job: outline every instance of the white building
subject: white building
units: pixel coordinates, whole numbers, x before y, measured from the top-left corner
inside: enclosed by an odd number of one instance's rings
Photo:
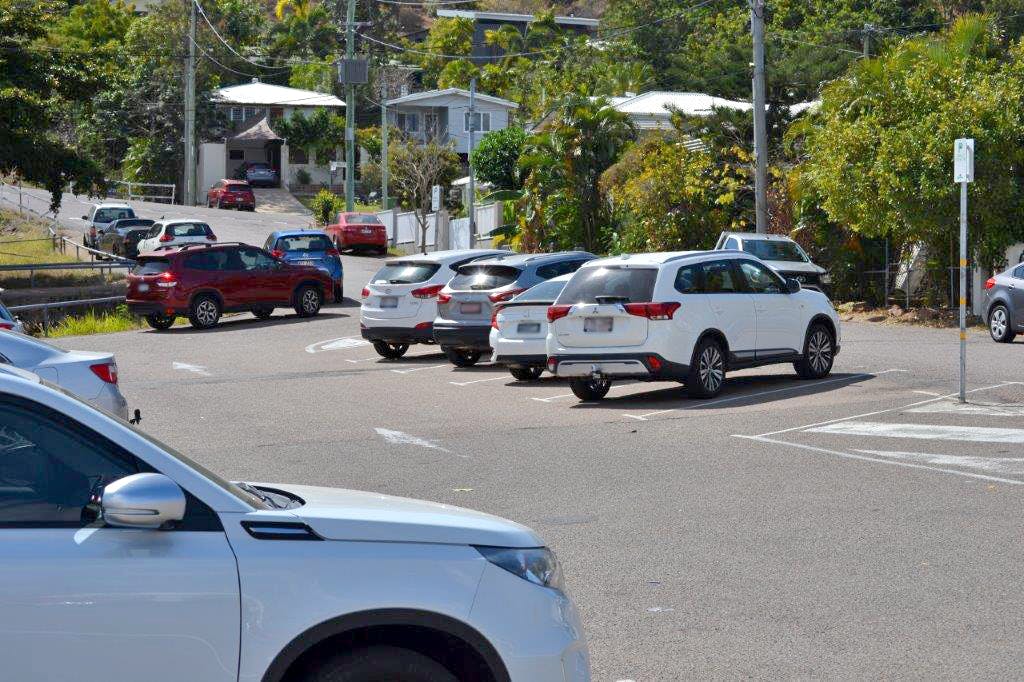
[[[750,102],[726,99],[702,93],[659,91],[650,91],[643,94],[609,98],[611,106],[617,110],[627,114],[640,132],[651,130],[672,130],[671,118],[673,112],[677,111],[686,116],[710,116],[716,108],[738,111],[751,111],[753,107]],[[819,103],[815,101],[790,105],[789,109],[792,114],[797,115],[816,107]]]
[[[469,105],[470,93],[463,89],[449,88],[410,94],[387,102],[389,123],[414,139],[422,141],[434,139],[443,144],[451,142],[456,152],[463,156],[468,155],[470,123]],[[477,145],[483,135],[491,131],[504,129],[510,125],[510,114],[518,108],[516,103],[497,97],[476,93],[475,98],[475,110],[474,117]]]

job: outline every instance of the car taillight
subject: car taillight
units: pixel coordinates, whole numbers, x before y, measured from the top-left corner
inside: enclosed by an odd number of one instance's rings
[[[548,308],[547,313],[547,318],[549,322],[554,322],[559,319],[566,317],[569,313],[572,307],[569,305],[553,305]]]
[[[283,258],[285,254],[283,250],[276,249],[271,251],[272,258],[273,257],[279,259]]]
[[[90,366],[91,371],[104,382],[111,384],[117,384],[118,380],[117,367],[115,363],[104,363]]]
[[[421,299],[429,299],[437,296],[444,287],[443,283],[442,285],[433,285],[420,288],[414,290],[410,293],[414,298]]]
[[[97,234],[97,230],[95,226],[91,226],[90,229],[90,236],[95,238]]]
[[[336,249],[334,248],[330,248],[326,250],[326,255],[330,257],[336,257],[340,256],[340,252]]]
[[[649,366],[651,372],[657,373],[661,370],[662,366],[662,361],[656,356],[652,355],[647,357],[647,362]]]
[[[556,358],[551,357],[547,359],[546,364],[549,372],[553,374],[555,373],[557,368],[558,362]]]
[[[623,306],[626,312],[631,315],[643,317],[652,320],[668,320],[672,319],[674,314],[682,305],[677,302],[671,302],[667,303],[630,303]]]
[[[504,307],[499,305],[492,308],[491,327],[496,330],[501,330],[497,320],[497,317],[499,313]]]
[[[0,320],[0,329],[7,330],[12,330],[14,327],[13,323],[5,320]]]
[[[208,232],[206,236],[206,238],[210,241],[216,241],[217,239],[216,235],[212,232]]]
[[[502,292],[493,293],[488,296],[489,300],[496,303],[499,302],[505,302],[510,300],[522,292],[527,291],[523,287]]]
[[[987,289],[991,289],[995,286],[996,282],[994,277],[989,277],[984,284],[984,287],[987,291]]]
[[[169,234],[164,234],[160,237],[159,238],[159,242],[169,242],[173,240],[173,236]]]
[[[177,282],[175,275],[171,272],[165,271],[158,277],[157,285],[164,288],[170,288],[176,286]]]
[[[370,296],[370,292],[368,288],[364,287],[361,292],[361,296],[362,298],[366,298]]]
[[[452,299],[451,295],[443,293],[437,293],[437,302],[440,304],[445,304],[449,303]]]

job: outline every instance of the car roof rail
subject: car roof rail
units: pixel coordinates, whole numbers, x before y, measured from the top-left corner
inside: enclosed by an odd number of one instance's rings
[[[251,245],[243,242],[235,241],[228,241],[224,242],[196,243],[189,243],[177,245],[168,245],[156,248],[156,250],[167,249],[177,249],[181,252],[189,249],[204,248],[208,248],[220,246],[251,246]]]

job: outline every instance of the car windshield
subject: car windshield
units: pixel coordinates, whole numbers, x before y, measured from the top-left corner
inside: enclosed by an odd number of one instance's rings
[[[313,251],[318,252],[323,252],[333,248],[328,238],[324,235],[304,235],[283,237],[278,239],[276,243],[275,249],[286,252],[299,251],[309,252]]]
[[[374,275],[371,281],[375,284],[414,284],[429,280],[440,268],[440,264],[436,263],[417,261],[410,262],[394,261],[386,264]]]
[[[514,282],[520,276],[520,270],[514,267],[501,265],[467,265],[459,268],[458,273],[451,281],[450,288],[458,290],[489,290],[505,286]]]
[[[376,215],[368,214],[347,214],[344,218],[344,223],[352,225],[380,225],[382,224]]]
[[[629,268],[618,266],[602,266],[581,268],[568,283],[557,299],[558,304],[651,302],[658,271],[652,268]]]
[[[148,275],[155,275],[160,274],[166,271],[170,268],[170,263],[168,259],[145,258],[141,258],[137,260],[135,268],[132,270],[132,274],[141,276]]]
[[[121,219],[135,217],[134,211],[129,207],[110,207],[106,208],[101,208],[97,210],[92,221],[100,223],[106,223]]]
[[[742,250],[766,261],[803,262],[808,262],[809,260],[802,250],[795,242],[779,240],[771,240],[743,239]]]
[[[511,303],[550,303],[555,301],[566,285],[568,281],[545,281],[531,288],[513,299]]]

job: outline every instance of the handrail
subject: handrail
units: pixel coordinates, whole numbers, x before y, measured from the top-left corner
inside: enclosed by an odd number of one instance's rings
[[[84,299],[33,304],[28,304],[17,306],[12,306],[7,309],[13,313],[28,312],[39,310],[43,311],[43,324],[44,336],[49,336],[51,327],[49,315],[49,310],[72,307],[80,307],[92,305],[97,305],[109,303],[120,303],[126,300],[126,296],[115,296],[113,297],[108,297],[89,299]]]

